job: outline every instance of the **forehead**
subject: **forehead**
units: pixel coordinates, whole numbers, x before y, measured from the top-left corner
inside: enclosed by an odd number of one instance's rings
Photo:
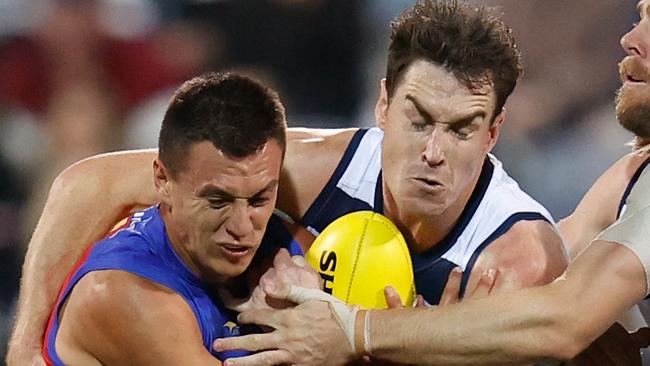
[[[438,94],[449,96],[455,95],[460,96],[490,95],[492,90],[491,84],[471,89],[461,82],[461,80],[452,73],[441,66],[424,60],[415,60],[408,68],[404,74],[404,77],[399,87],[404,92],[412,92],[416,89],[421,89],[425,92],[434,92]]]
[[[219,186],[230,191],[234,194],[247,194],[249,189],[256,192],[260,187],[264,187],[274,180],[278,180],[279,176],[282,158],[282,151],[278,143],[274,140],[270,140],[258,151],[245,157],[240,158],[228,156],[214,146],[211,142],[207,141],[192,144],[188,150],[185,168],[179,175],[179,180],[184,180],[196,189],[208,184]]]
[[[472,90],[464,84],[452,73],[443,67],[424,60],[417,60],[411,64],[405,73],[403,79],[398,88],[396,94],[407,100],[414,100],[428,109],[435,110],[446,110],[450,112],[464,112],[471,113],[471,110],[481,109],[486,116],[490,114],[496,104],[496,96],[490,84]]]

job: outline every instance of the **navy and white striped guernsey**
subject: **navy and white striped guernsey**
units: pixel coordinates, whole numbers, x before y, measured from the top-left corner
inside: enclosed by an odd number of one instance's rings
[[[553,224],[553,219],[544,207],[520,189],[517,183],[507,175],[499,161],[492,155],[488,153],[477,184],[456,225],[446,237],[426,252],[412,255],[417,292],[423,295],[429,304],[437,304],[444,288],[449,272],[458,265],[464,272],[461,285],[461,293],[463,292],[477,257],[488,246],[512,227],[516,222],[524,220],[543,220]],[[316,236],[330,223],[341,216],[354,211],[367,210],[383,213],[381,158],[383,131],[377,128],[358,130],[351,140],[333,175],[299,222]]]

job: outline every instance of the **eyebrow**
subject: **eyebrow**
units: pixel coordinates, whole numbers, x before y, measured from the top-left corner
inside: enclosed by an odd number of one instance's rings
[[[434,120],[430,114],[426,110],[423,105],[418,102],[412,95],[407,95],[404,99],[411,101],[414,105],[419,114],[423,116],[428,123],[433,123]],[[458,120],[450,122],[445,122],[446,124],[453,125],[457,125],[468,124],[472,122],[472,120],[478,116],[484,117],[485,119],[486,115],[485,111],[478,111],[464,116]]]
[[[413,96],[409,95],[407,95],[405,99],[413,103],[418,113],[423,116],[427,123],[433,123],[433,119],[432,117],[426,110]]]
[[[233,200],[238,198],[249,199],[257,197],[275,188],[279,184],[277,179],[270,182],[263,188],[251,196],[249,197],[240,197],[233,194],[222,188],[215,185],[206,185],[196,194],[200,197],[214,197],[216,196],[221,197],[227,200]]]
[[[478,124],[474,124],[475,118],[479,115],[483,115],[485,114],[481,112],[477,112],[472,114],[455,121],[449,123],[450,128],[451,127],[460,128],[467,126],[476,125],[478,126]]]

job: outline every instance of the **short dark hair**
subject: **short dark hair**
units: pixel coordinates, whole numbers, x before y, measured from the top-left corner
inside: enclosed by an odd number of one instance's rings
[[[472,90],[488,85],[492,85],[497,96],[495,114],[500,111],[522,73],[521,57],[509,27],[499,19],[486,13],[485,7],[475,7],[452,0],[420,0],[412,7],[404,11],[391,25],[392,30],[387,63],[386,86],[389,101],[400,82],[402,75],[411,63],[421,59],[432,62],[445,68],[452,73],[466,86]]]
[[[172,98],[165,114],[159,136],[159,157],[174,178],[185,168],[187,151],[191,144],[209,140],[216,148],[233,157],[245,157],[257,151],[270,139],[276,140],[284,153],[286,145],[286,121],[284,108],[276,92],[251,78],[233,73],[208,73],[190,80],[181,85]]]

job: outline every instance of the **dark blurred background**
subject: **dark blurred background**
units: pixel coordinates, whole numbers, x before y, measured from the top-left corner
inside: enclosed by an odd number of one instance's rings
[[[80,159],[98,153],[127,148],[156,147],[158,131],[167,100],[181,82],[206,70],[237,68],[253,75],[277,89],[286,105],[290,126],[328,127],[373,126],[373,108],[384,72],[390,20],[413,2],[399,0],[0,0],[0,357],[2,361],[14,311],[21,265],[26,246],[43,206],[51,182],[64,167]],[[619,83],[616,68],[623,54],[618,41],[636,19],[635,2],[620,0],[491,0],[472,2],[493,6],[513,29],[524,56],[526,74],[507,104],[507,121],[495,153],[524,189],[547,206],[557,220],[569,214],[596,177],[627,150],[630,136],[617,126],[612,102]]]

